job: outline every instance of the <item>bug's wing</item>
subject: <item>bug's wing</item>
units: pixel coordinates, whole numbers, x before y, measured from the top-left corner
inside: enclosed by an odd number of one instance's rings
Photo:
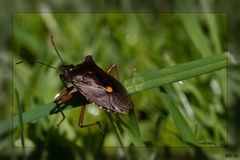
[[[114,92],[110,97],[111,103],[113,107],[115,112],[124,114],[128,113],[129,108],[133,107],[131,106],[133,105],[131,100],[129,96],[128,98],[128,95],[124,95],[117,93],[119,92]]]
[[[73,85],[87,98],[87,99],[96,104],[100,106],[101,106],[107,110],[114,112],[125,114],[128,113],[129,106],[127,105],[129,104],[123,106],[122,100],[123,101],[124,101],[123,97],[119,94],[115,92],[111,93],[107,93],[105,89],[96,85],[88,85],[84,83],[80,82],[77,83]],[[126,104],[125,102],[124,104]]]

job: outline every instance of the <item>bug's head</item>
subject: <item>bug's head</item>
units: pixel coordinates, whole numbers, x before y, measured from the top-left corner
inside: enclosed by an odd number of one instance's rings
[[[69,65],[64,64],[59,67],[59,68],[62,74],[68,74],[75,66],[71,64]]]

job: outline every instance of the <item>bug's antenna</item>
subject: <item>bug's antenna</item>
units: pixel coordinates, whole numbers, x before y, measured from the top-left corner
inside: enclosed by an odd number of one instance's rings
[[[38,63],[45,66],[58,70],[60,69],[57,68],[44,63],[38,61],[36,62],[32,62],[34,63]],[[14,64],[16,64],[17,65],[23,63],[24,63],[24,61],[20,61]]]
[[[42,65],[47,66],[54,69],[59,70],[58,68],[51,66],[47,64],[45,64],[41,62],[37,62],[39,61],[35,62],[38,63]]]
[[[54,47],[55,51],[56,51],[58,56],[60,59],[63,65],[64,63],[57,49],[53,39],[53,36],[51,36],[51,40],[52,44]]]

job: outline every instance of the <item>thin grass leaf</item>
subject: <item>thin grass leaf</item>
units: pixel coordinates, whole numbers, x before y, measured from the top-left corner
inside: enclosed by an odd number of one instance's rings
[[[220,40],[219,31],[219,27],[217,23],[217,15],[221,14],[219,13],[220,14],[215,14],[207,13],[203,15],[206,17],[206,21],[209,29],[209,33],[211,37],[212,41],[214,45],[214,51],[217,53],[223,52],[222,51]],[[201,4],[204,11],[208,11],[210,7],[209,2],[211,1],[207,1],[201,0],[200,3]]]
[[[118,139],[121,146],[122,148],[123,146],[123,142],[122,137],[118,128],[119,128],[119,125],[121,125],[125,131],[125,132],[130,133],[127,135],[131,135],[132,138],[131,139],[133,143],[136,147],[141,147],[145,146],[142,142],[140,134],[139,127],[137,122],[135,113],[133,109],[132,108],[129,112],[129,120],[130,125],[126,124],[120,117],[116,116],[117,120],[118,121],[114,121],[111,114],[109,113],[107,113],[108,116],[112,123],[114,127],[114,129],[117,134]]]
[[[141,140],[141,139],[138,134],[137,135],[135,130],[134,132],[134,128],[132,128],[128,125],[120,118],[117,116],[118,121],[116,122],[122,125],[123,127],[123,128],[128,135],[130,135],[132,141],[134,145],[135,146],[140,147],[144,147],[145,145]]]
[[[213,43],[214,45],[214,51],[215,53],[219,53],[222,52],[220,40],[219,34],[219,30],[218,25],[216,21],[216,16],[212,14],[206,14],[205,17],[206,15],[206,19],[209,26],[210,31],[210,35]]]
[[[115,132],[117,136],[120,146],[121,147],[123,147],[122,137],[116,123],[114,121],[111,114],[107,113],[107,115],[111,122],[113,126]]]
[[[179,16],[181,19],[185,28],[185,29],[190,37],[190,38],[203,57],[209,56],[212,55],[211,49],[210,48],[208,44],[209,44],[208,40],[203,31],[201,28],[200,22],[198,21],[197,21],[196,17],[192,14],[179,14]]]
[[[161,98],[164,104],[169,111],[174,121],[176,127],[182,139],[187,143],[197,145],[197,141],[196,138],[193,133],[189,124],[186,120],[183,115],[179,109],[175,104],[173,100],[169,94],[165,91],[163,87],[160,87],[161,94]]]
[[[24,133],[23,122],[23,118],[22,114],[23,116],[22,112],[23,113],[19,97],[18,93],[15,89],[16,99],[17,105],[16,103],[17,108],[17,112],[19,125],[21,140],[22,147],[25,148],[24,137]]]
[[[136,135],[136,138],[140,139],[141,135],[140,136],[140,131],[136,116],[134,109],[131,109],[129,112],[130,126],[133,130],[135,135]]]

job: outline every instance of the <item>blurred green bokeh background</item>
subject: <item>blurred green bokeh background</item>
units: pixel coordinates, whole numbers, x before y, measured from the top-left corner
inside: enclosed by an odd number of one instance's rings
[[[13,134],[1,133],[0,156],[11,158],[24,157],[42,159],[58,158],[67,159],[79,158],[86,159],[106,158],[129,159],[149,158],[156,159],[160,157],[171,158],[177,157],[186,158],[225,158],[224,153],[230,152],[224,146],[237,152],[238,145],[236,123],[240,121],[235,116],[238,102],[239,92],[237,91],[239,78],[237,73],[238,59],[236,39],[230,39],[232,31],[228,34],[228,29],[234,30],[234,26],[228,22],[228,15],[223,13],[118,13],[93,13],[89,12],[79,13],[51,13],[51,11],[61,11],[61,6],[67,7],[70,11],[91,10],[86,2],[82,6],[77,3],[59,4],[58,8],[42,3],[34,3],[25,8],[29,11],[32,7],[39,11],[46,11],[39,13],[12,13],[12,32],[5,25],[1,45],[4,44],[1,50],[1,68],[13,72],[12,76],[2,74],[1,118],[2,122],[8,117],[16,114],[16,96],[13,92],[13,109],[4,93],[17,90],[24,112],[53,101],[54,97],[63,87],[57,71],[40,65],[34,64],[33,61],[39,61],[57,67],[61,64],[50,42],[50,36],[54,35],[55,41],[63,59],[68,64],[79,64],[87,54],[93,55],[96,63],[104,69],[113,63],[117,63],[121,81],[129,78],[133,69],[136,68],[136,75],[178,64],[229,51],[234,58],[229,61],[232,74],[227,78],[227,69],[186,80],[181,84],[172,84],[166,86],[172,97],[182,108],[183,114],[193,121],[190,122],[200,146],[211,148],[192,148],[183,142],[177,131],[171,116],[161,101],[158,87],[131,95],[135,106],[135,111],[141,134],[141,140],[149,149],[131,144],[131,138],[126,132],[123,137],[124,141],[123,146],[132,148],[121,148],[109,118],[104,111],[98,110],[96,106],[89,104],[86,114],[85,123],[100,120],[106,130],[102,137],[97,127],[85,128],[78,128],[79,107],[65,111],[67,118],[60,127],[56,129],[56,124],[61,119],[60,115],[52,115],[32,123],[24,125],[25,153],[21,148],[21,139],[19,128],[13,130]],[[112,3],[112,10],[124,10],[131,11],[131,4],[127,2],[119,2],[119,4]],[[213,4],[208,4],[201,1],[200,6],[188,2],[188,6],[200,11],[210,10]],[[176,8],[181,11],[181,4],[171,4],[165,5],[156,2],[155,10]],[[7,54],[12,49],[13,53],[13,64],[22,60],[26,62],[10,68],[11,61]],[[135,5],[134,9],[140,8],[148,10],[154,9],[147,5]],[[128,116],[120,116],[127,124]],[[13,78],[13,90],[11,90],[11,78]],[[64,153],[56,155],[62,148]],[[101,9],[96,11],[101,11],[105,8],[100,4]],[[7,30],[11,33],[12,37],[7,34]],[[201,33],[197,32],[200,28]]]

